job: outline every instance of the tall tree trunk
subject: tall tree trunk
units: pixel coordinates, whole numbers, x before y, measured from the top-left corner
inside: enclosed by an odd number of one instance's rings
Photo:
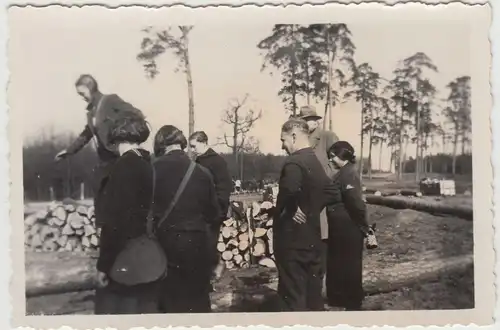
[[[462,146],[461,154],[464,155],[465,155],[466,151],[466,139],[465,132],[462,132],[462,138],[461,136],[462,142],[461,148]]]
[[[240,179],[243,185],[244,175],[244,152],[242,151],[240,151]]]
[[[291,26],[292,30],[292,39],[294,43],[292,55],[292,59],[291,63],[292,67],[292,79],[291,83],[292,91],[292,112],[295,117],[297,111],[296,94],[296,71],[297,67],[296,48],[296,43],[295,36],[294,25]]]
[[[404,169],[404,168],[406,164],[407,158],[407,154],[409,142],[409,138],[407,137],[406,136],[404,143],[404,150],[403,167],[403,171]],[[403,172],[404,174],[404,171]]]
[[[369,145],[368,164],[368,174],[370,181],[372,178],[372,157],[373,137],[374,132],[373,125],[373,106],[370,106],[370,120],[372,121],[369,133]]]
[[[442,153],[445,154],[446,154],[446,135],[443,131],[442,138]]]
[[[389,172],[392,172],[392,168],[394,161],[394,146],[391,146],[390,150],[391,154],[391,158],[389,160]],[[396,170],[394,167],[394,172],[396,172]]]
[[[382,171],[382,161],[383,145],[384,144],[383,140],[380,141],[379,156],[379,163],[378,167],[379,171],[383,172]]]
[[[372,155],[373,137],[373,132],[370,132],[369,142],[369,146],[368,163],[368,174],[370,181],[372,178]]]
[[[402,177],[403,171],[403,142],[404,116],[404,112],[405,92],[403,87],[403,91],[401,105],[401,114],[399,132],[399,149],[398,170],[398,177],[399,181]]]
[[[238,134],[238,127],[239,119],[238,112],[239,108],[236,108],[234,112],[235,119],[233,125],[233,139],[232,152],[235,159],[235,165],[237,169],[238,167],[238,140],[237,142]]]
[[[192,74],[190,65],[189,50],[189,46],[188,32],[183,31],[184,36],[183,41],[184,39],[184,57],[186,77],[188,90],[189,114],[189,136],[194,133],[194,125],[195,121],[194,114],[194,94],[193,87]],[[188,148],[188,155],[192,158],[192,153],[191,148]]]
[[[360,178],[362,178],[364,161],[363,157],[364,137],[364,110],[365,104],[364,100],[361,100],[361,118],[360,123],[361,121],[360,130],[361,141],[360,146],[360,153],[359,172]]]
[[[418,183],[420,180],[421,164],[421,160],[422,158],[420,153],[421,151],[421,146],[420,125],[420,108],[418,98],[418,90],[417,92],[417,96],[416,115],[416,148],[415,169],[415,181]],[[417,85],[418,87],[418,82]]]
[[[305,84],[306,90],[307,104],[309,107],[310,103],[310,96],[311,92],[310,87],[310,80],[309,73],[310,75],[309,64],[309,54],[306,55],[305,66],[306,81]]]
[[[455,175],[456,173],[456,166],[457,154],[458,144],[459,134],[460,133],[456,132],[455,133],[453,144],[453,148],[452,163],[452,174]]]
[[[331,125],[331,117],[332,105],[331,107],[332,101],[332,95],[331,91],[332,91],[331,85],[332,79],[332,64],[333,60],[331,57],[332,55],[329,50],[329,36],[327,36],[328,61],[327,69],[328,71],[328,80],[327,89],[328,87],[327,94],[325,108],[325,115],[323,124],[323,128],[325,131],[326,127],[327,115],[328,115],[329,124],[329,128],[330,132],[332,130]]]
[[[326,126],[328,111],[328,101],[327,102],[326,100],[325,104],[323,120],[322,127],[323,125],[323,130],[326,130]],[[327,93],[327,97],[327,101],[329,97],[328,93],[330,92],[328,90]]]

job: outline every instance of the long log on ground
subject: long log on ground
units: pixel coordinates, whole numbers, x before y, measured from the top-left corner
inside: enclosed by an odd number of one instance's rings
[[[96,265],[97,259],[95,255],[71,252],[25,252],[25,272],[26,296],[38,296],[50,294],[55,294],[80,291],[91,290],[96,287]]]
[[[69,292],[81,291],[94,289],[96,284],[95,278],[96,274],[95,266],[96,260],[94,256],[77,255],[73,253],[59,252],[50,253],[36,252],[27,252],[26,257],[26,296],[31,297]],[[416,282],[428,280],[437,277],[440,273],[457,271],[469,266],[473,263],[473,255],[466,255],[457,257],[419,261],[402,263],[383,269],[365,269],[363,276],[365,289],[368,294],[391,291],[410,285]],[[223,291],[233,289],[232,294],[247,295],[244,288],[263,285],[275,291],[277,287],[276,278],[276,270],[271,268],[248,268],[229,272],[231,286],[224,285]]]
[[[473,208],[469,206],[458,205],[452,206],[420,199],[414,199],[402,197],[387,197],[371,195],[365,195],[368,204],[372,204],[385,206],[396,209],[411,209],[425,212],[433,214],[444,214],[451,215],[469,220],[473,220]]]
[[[215,284],[216,292],[211,294],[212,307],[214,312],[270,312],[277,311],[277,273],[275,269],[260,267],[253,267],[225,272],[219,282]],[[366,292],[370,295],[392,291],[427,281],[437,280],[441,274],[448,274],[463,271],[472,265],[473,261],[472,255],[457,257],[402,263],[386,269],[365,270],[364,275],[364,285]],[[92,291],[76,295],[62,296],[57,299],[59,306],[47,306],[42,312],[56,315],[67,314],[92,314]],[[37,300],[36,304],[40,304],[44,297],[28,298],[28,306],[31,301]],[[32,311],[37,315],[41,311]]]

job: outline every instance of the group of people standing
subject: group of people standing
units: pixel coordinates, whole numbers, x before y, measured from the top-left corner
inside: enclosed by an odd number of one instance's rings
[[[365,238],[374,238],[373,228],[368,224],[365,204],[362,195],[361,181],[355,165],[355,156],[353,146],[345,141],[340,141],[334,133],[322,130],[318,125],[321,118],[311,106],[301,107],[299,116],[292,117],[282,126],[281,135],[282,147],[289,155],[282,169],[273,225],[275,257],[279,275],[278,293],[281,299],[281,311],[319,311],[324,309],[322,290],[325,284],[328,305],[349,310],[361,310],[364,294],[362,284],[362,259]]]
[[[154,156],[140,145],[149,138],[151,130],[142,112],[116,95],[105,95],[100,92],[96,81],[91,75],[81,75],[75,83],[76,91],[87,103],[87,126],[72,145],[55,156],[59,160],[76,153],[93,139],[96,144],[99,163],[95,170],[95,209],[96,223],[101,231],[99,255],[97,266],[99,287],[96,291],[95,314],[186,313],[204,313],[212,311],[209,294],[212,289],[211,280],[221,274],[222,268],[216,246],[221,224],[227,218],[232,182],[225,160],[208,146],[208,136],[201,130],[186,138],[179,129],[171,125],[161,126],[154,138]],[[325,274],[328,299],[330,304],[354,310],[360,309],[363,294],[361,283],[361,262],[364,238],[371,230],[366,221],[365,207],[361,197],[360,181],[354,168],[354,150],[347,142],[341,141],[334,135],[320,130],[317,122],[320,118],[311,107],[303,107],[300,118],[292,118],[283,125],[281,135],[283,148],[289,155],[281,172],[274,225],[274,245],[279,278],[278,292],[282,302],[282,311],[323,310],[322,287]],[[154,281],[140,282],[145,277],[124,267],[117,269],[117,261],[130,242],[144,236],[151,239],[154,231],[154,240],[166,256],[166,274]],[[155,271],[156,265],[143,262],[141,272]],[[195,162],[184,152],[189,147],[196,156]],[[136,251],[130,258],[147,260],[148,255],[138,255]],[[129,277],[123,282],[123,273]]]

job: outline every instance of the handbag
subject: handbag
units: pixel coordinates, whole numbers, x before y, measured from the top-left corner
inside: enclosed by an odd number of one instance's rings
[[[117,256],[109,273],[109,277],[116,282],[128,286],[150,283],[160,280],[166,277],[167,273],[167,257],[164,250],[157,239],[154,229],[154,222],[153,209],[156,175],[153,165],[153,193],[149,211],[147,218],[146,233],[136,238],[129,240],[123,249]],[[190,165],[181,182],[175,195],[163,216],[157,224],[156,228],[160,227],[168,217],[174,208],[180,196],[184,190],[195,168],[196,164],[191,161]]]

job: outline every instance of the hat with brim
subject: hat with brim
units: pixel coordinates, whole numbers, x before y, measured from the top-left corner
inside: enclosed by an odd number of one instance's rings
[[[312,106],[304,106],[300,108],[299,114],[299,118],[303,119],[304,120],[319,120],[323,118],[317,114],[316,109]]]

